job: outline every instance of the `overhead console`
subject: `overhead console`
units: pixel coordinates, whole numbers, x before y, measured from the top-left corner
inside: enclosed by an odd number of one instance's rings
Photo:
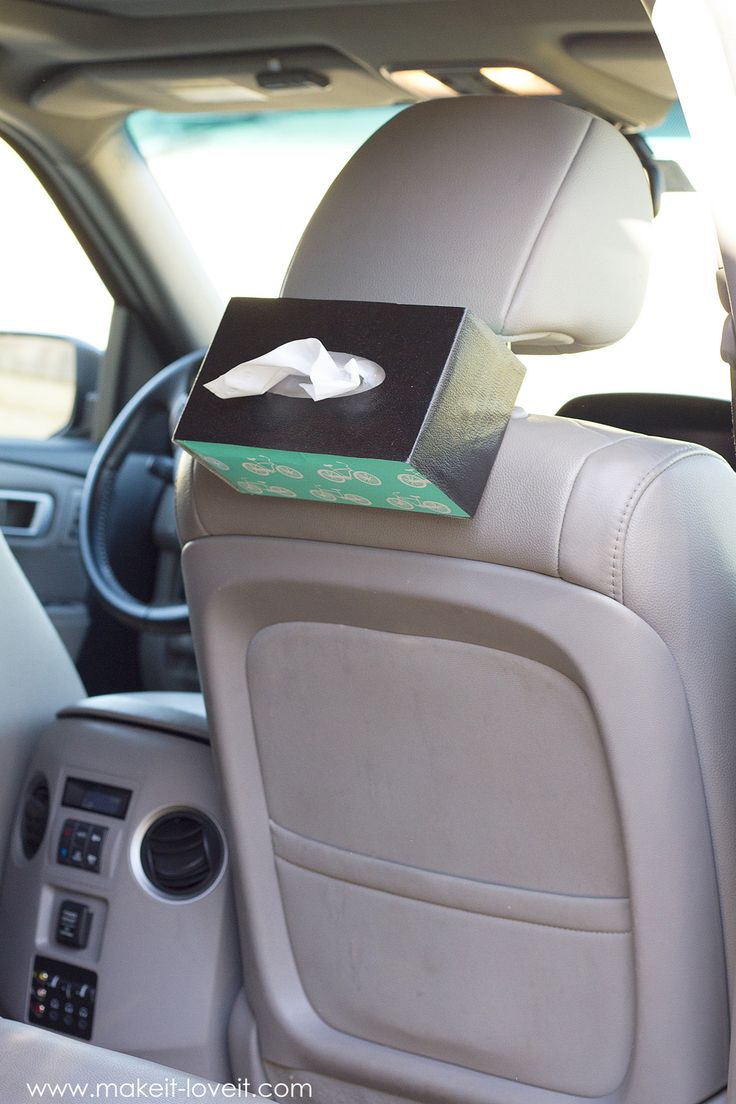
[[[225,837],[201,700],[195,695],[173,694],[91,699],[65,712],[46,731],[31,762],[13,831],[2,892],[3,937],[0,943],[0,1014],[217,1080],[228,1079],[227,1031],[231,1009],[242,984]]]
[[[367,67],[331,47],[311,46],[181,59],[167,57],[81,66],[60,71],[52,80],[45,79],[33,95],[34,105],[45,111],[79,117],[97,118],[137,109],[152,109],[163,112],[249,112],[344,107],[399,102],[404,96]]]

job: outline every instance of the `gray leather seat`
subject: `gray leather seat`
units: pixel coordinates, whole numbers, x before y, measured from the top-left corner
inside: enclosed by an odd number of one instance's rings
[[[74,664],[7,544],[0,532],[0,592],[2,596],[2,612],[0,616],[0,700],[2,704],[2,770],[0,774],[0,828],[4,842],[11,837],[11,818],[15,815],[22,781],[35,739],[60,709],[84,696],[84,690]]]
[[[101,1048],[33,1026],[0,1019],[0,1100],[5,1104],[25,1104],[34,1099],[53,1099],[64,1104],[82,1099],[105,1099],[149,1100],[153,1099],[208,1100],[258,1099],[243,1089],[238,1097],[234,1086],[220,1086],[167,1067]]]
[[[612,1104],[697,1104],[725,1085],[728,1044],[727,964],[734,961],[736,918],[735,688],[736,478],[723,459],[705,449],[554,417],[513,418],[476,517],[466,521],[236,495],[203,467],[184,462],[177,491],[185,575],[200,667],[229,809],[247,983],[264,1061],[274,1075],[298,1070],[324,1102],[434,1101],[551,1104],[594,1098]],[[610,343],[624,334],[638,313],[646,277],[650,203],[642,170],[624,139],[608,124],[564,105],[498,97],[440,101],[409,108],[370,139],[333,185],[305,233],[284,286],[284,295],[465,304],[517,344],[552,352]]]

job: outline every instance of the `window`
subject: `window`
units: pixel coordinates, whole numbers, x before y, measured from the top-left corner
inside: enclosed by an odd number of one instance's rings
[[[680,108],[676,105],[662,127],[645,135],[663,171],[665,188],[659,213],[654,222],[654,241],[647,295],[641,315],[629,334],[613,346],[589,352],[551,357],[523,356],[528,372],[518,401],[532,412],[554,413],[569,399],[582,394],[610,392],[658,392],[730,398],[730,372],[719,356],[724,316],[716,288],[716,274],[720,261],[713,221],[705,200],[696,190],[699,170]]]
[[[39,341],[14,335],[52,335],[80,340],[102,349],[107,341],[112,309],[112,299],[64,219],[29,167],[8,145],[0,140],[0,177],[4,202],[0,211],[0,239],[3,243],[0,270],[0,436],[44,438],[63,428],[71,414],[75,396],[75,360],[73,347],[68,340]]]
[[[232,295],[277,296],[288,263],[306,224],[328,186],[357,147],[401,107],[226,116],[165,116],[150,112],[136,114],[129,122],[130,132],[224,301]],[[614,391],[656,391],[728,397],[730,376],[719,355],[723,314],[716,292],[717,246],[709,212],[690,182],[697,184],[697,171],[683,117],[677,105],[663,126],[646,136],[657,158],[664,162],[667,187],[655,225],[655,246],[646,305],[633,331],[622,341],[607,349],[565,356],[524,356],[527,372],[519,402],[538,413],[553,413],[568,399],[584,393]]]
[[[248,116],[163,115],[152,112],[136,113],[129,121],[129,131],[225,304],[231,296],[277,296],[287,267],[307,222],[332,181],[356,149],[400,108],[376,108],[252,114]]]

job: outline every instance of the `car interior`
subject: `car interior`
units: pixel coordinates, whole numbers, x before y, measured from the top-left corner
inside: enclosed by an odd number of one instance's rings
[[[0,0],[0,530],[0,821],[4,834],[0,903],[0,1104],[42,1099],[303,1099],[340,1104],[736,1104],[736,1062],[730,1062],[736,930],[736,482],[730,376],[736,371],[736,209],[730,175],[736,171],[736,11],[723,0]],[[369,509],[367,472],[330,464],[312,501],[254,479],[297,481],[300,472],[260,457],[234,491],[225,464],[174,443],[229,301],[298,300],[306,313],[335,302],[346,319],[363,304],[463,308],[498,345],[522,385],[472,510],[453,518],[413,491],[428,485],[415,471],[388,509]],[[459,456],[478,398],[450,357],[442,377],[454,404],[446,454]],[[480,464],[482,433],[461,464]],[[427,334],[399,335],[426,352]]]

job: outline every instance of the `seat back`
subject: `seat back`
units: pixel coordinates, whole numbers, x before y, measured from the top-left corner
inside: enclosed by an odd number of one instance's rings
[[[0,531],[0,591],[2,598],[0,617],[0,740],[3,768],[0,774],[0,829],[4,841],[11,839],[11,821],[15,815],[22,781],[35,741],[60,708],[84,696],[84,689],[70,657]],[[5,858],[4,844],[0,856],[0,869]]]
[[[316,1099],[327,1104],[386,1104],[391,1101],[549,1104],[594,1099],[613,1104],[698,1104],[726,1083],[728,1008],[720,889],[732,883],[723,766],[734,733],[717,697],[727,695],[736,595],[730,563],[736,530],[736,478],[723,460],[700,448],[561,419],[519,416],[510,425],[478,511],[469,521],[237,496],[209,472],[186,459],[177,488],[184,571],[198,656],[229,813],[239,898],[246,985],[268,1074],[311,1081]],[[339,296],[468,303],[501,333],[548,350],[599,345],[620,336],[636,312],[620,306],[640,277],[648,198],[642,172],[623,139],[599,120],[560,105],[479,98],[411,107],[370,140],[328,194],[298,252],[285,289],[291,295]],[[561,287],[570,253],[560,247],[574,224],[594,251],[598,293]],[[396,239],[412,198],[429,210],[439,194],[449,206],[416,247],[411,215],[403,278]],[[503,215],[518,223],[521,258],[509,252],[500,271],[482,272],[479,260],[506,231]],[[349,224],[347,213],[377,173],[386,170],[366,222]],[[448,190],[464,145],[472,153],[466,193]],[[350,265],[379,224],[385,249]],[[678,596],[678,610],[662,609],[661,574]],[[549,155],[529,180],[536,138]],[[533,231],[521,233],[520,188]],[[472,287],[465,282],[467,253],[477,261]],[[481,219],[481,168],[489,219]],[[433,247],[441,261],[424,277]],[[619,281],[627,288],[607,311]],[[317,266],[321,242],[329,263]]]

